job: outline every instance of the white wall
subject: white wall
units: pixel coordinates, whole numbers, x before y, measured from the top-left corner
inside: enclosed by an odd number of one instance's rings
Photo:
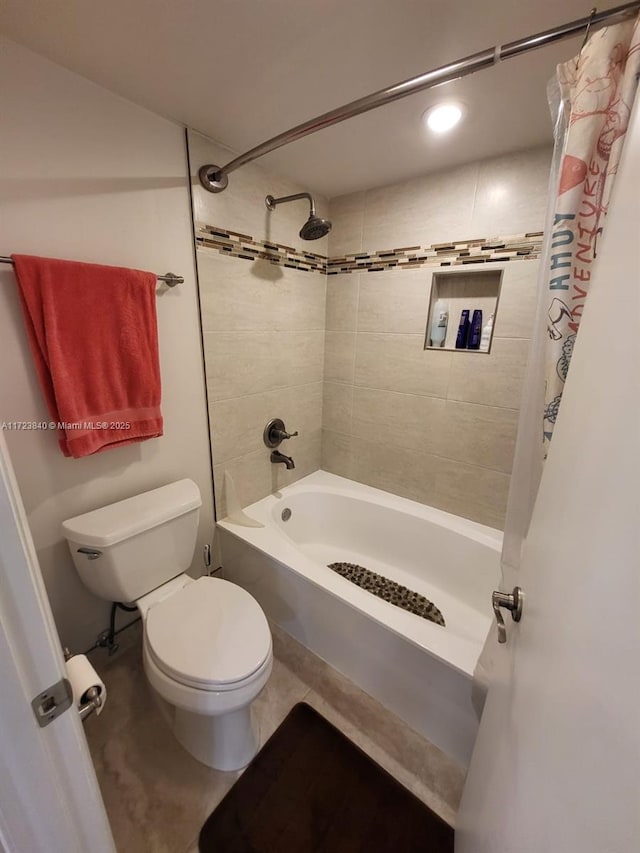
[[[107,623],[109,605],[98,600],[82,586],[60,533],[62,519],[186,476],[198,482],[203,498],[199,538],[192,571],[200,573],[202,546],[211,539],[213,514],[206,412],[183,129],[115,95],[5,39],[0,39],[0,109],[4,117],[0,157],[0,254],[25,253],[147,269],[160,273],[170,270],[185,276],[185,284],[157,296],[165,436],[79,460],[63,458],[53,432],[5,432],[61,640],[75,652],[89,646]],[[48,421],[48,414],[35,374],[19,307],[12,268],[0,265],[0,421]]]

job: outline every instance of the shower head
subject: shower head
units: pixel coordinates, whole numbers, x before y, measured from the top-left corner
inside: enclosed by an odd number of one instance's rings
[[[313,240],[321,238],[327,235],[332,228],[332,224],[330,220],[319,217],[315,215],[310,215],[307,221],[300,230],[299,235],[302,239],[309,240]]]
[[[313,240],[318,239],[328,234],[332,226],[330,220],[321,218],[316,215],[315,208],[315,203],[312,196],[305,192],[283,197],[275,198],[268,194],[265,199],[266,206],[270,211],[274,210],[277,204],[301,199],[307,199],[310,204],[310,212],[309,217],[300,230],[298,235],[305,240]]]

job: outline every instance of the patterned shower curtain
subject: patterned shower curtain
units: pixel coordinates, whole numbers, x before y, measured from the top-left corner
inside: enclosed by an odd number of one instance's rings
[[[500,588],[508,591],[515,585],[547,451],[557,416],[577,332],[591,282],[591,270],[597,250],[635,94],[640,66],[640,15],[636,18],[598,31],[591,36],[578,56],[557,68],[557,78],[548,86],[554,124],[555,145],[549,187],[549,197],[538,285],[538,305],[521,406],[501,556],[502,581]],[[479,718],[489,686],[508,663],[508,656],[498,654],[496,627],[493,623],[474,672],[472,699]],[[603,334],[617,334],[620,330],[603,330]]]
[[[640,70],[640,16],[636,21],[605,28],[592,35],[579,56],[558,67],[558,84],[568,119],[552,225],[546,286],[548,344],[546,362],[543,440],[546,455],[560,405],[573,349],[590,286],[592,269],[630,116]]]

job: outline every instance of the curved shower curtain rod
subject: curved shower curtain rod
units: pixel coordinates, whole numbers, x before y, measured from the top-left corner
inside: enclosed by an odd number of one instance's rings
[[[211,192],[221,192],[228,186],[228,174],[240,167],[289,143],[365,112],[435,86],[458,79],[524,53],[571,37],[591,27],[616,17],[629,16],[640,9],[640,0],[600,12],[593,9],[590,15],[569,23],[505,45],[498,45],[365,96],[298,125],[260,144],[221,167],[211,164],[204,165],[199,170],[199,179],[204,188]]]

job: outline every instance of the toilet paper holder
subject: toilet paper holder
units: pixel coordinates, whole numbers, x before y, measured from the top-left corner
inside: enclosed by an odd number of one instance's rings
[[[84,721],[90,714],[102,707],[102,697],[100,689],[96,687],[91,687],[86,692],[87,701],[85,702],[79,707],[78,712],[81,720]]]
[[[102,691],[97,687],[89,687],[83,695],[83,701],[78,708],[79,716],[82,722],[95,711],[101,708],[103,703]],[[73,657],[73,656],[66,647],[64,653],[65,663]]]

